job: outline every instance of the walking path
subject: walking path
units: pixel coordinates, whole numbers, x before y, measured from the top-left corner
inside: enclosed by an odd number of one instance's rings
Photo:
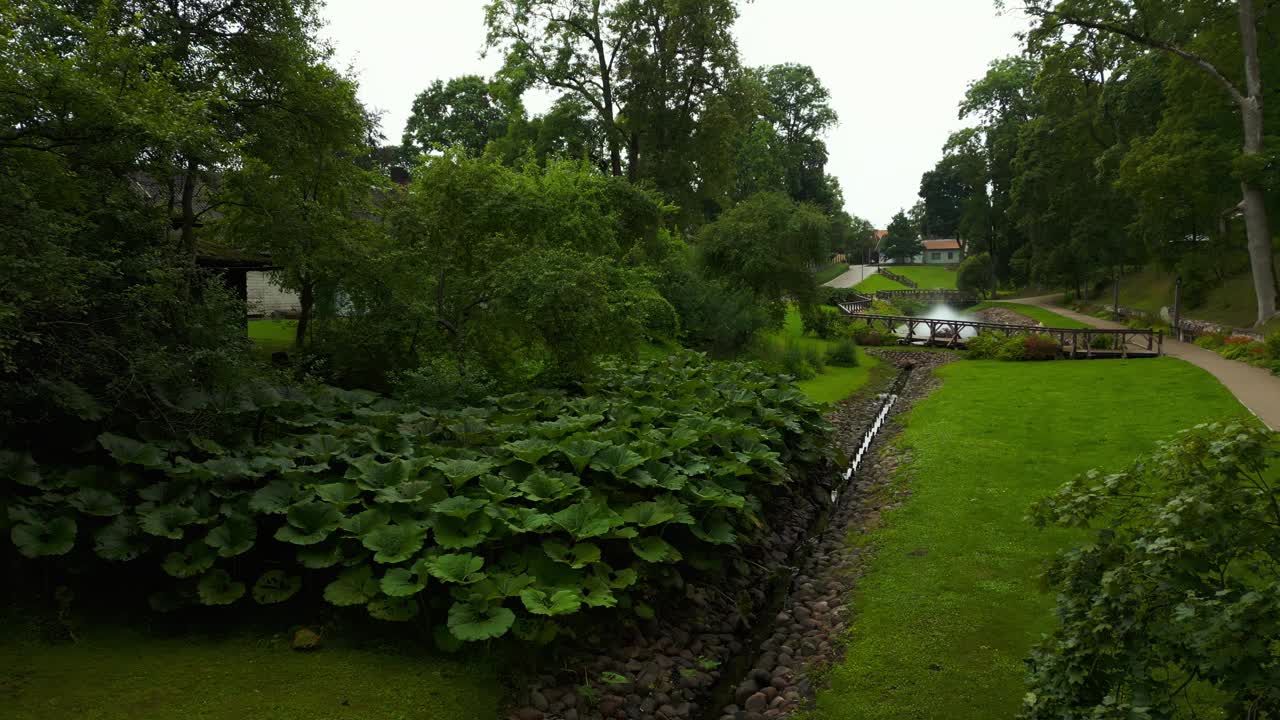
[[[850,265],[849,270],[832,280],[824,284],[827,286],[837,288],[847,288],[852,287],[867,277],[871,276],[877,272],[877,266]]]
[[[1179,358],[1204,369],[1213,375],[1248,409],[1273,430],[1280,430],[1280,378],[1263,369],[1227,359],[1216,353],[1176,339],[1166,337],[1163,343],[1164,352],[1170,356]],[[1126,327],[1118,323],[1074,312],[1053,303],[1060,295],[1003,300],[1007,302],[1026,304],[1041,307],[1063,316],[1098,328],[1117,329]]]

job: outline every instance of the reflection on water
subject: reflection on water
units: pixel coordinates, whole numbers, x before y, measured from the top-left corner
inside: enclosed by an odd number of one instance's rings
[[[974,320],[974,318],[965,314],[946,304],[936,304],[917,317],[922,319],[951,320]],[[922,323],[917,323],[914,330],[914,337],[922,337],[927,338],[929,334],[929,329],[927,325]],[[975,328],[970,327],[963,327],[960,332],[960,338],[967,338],[977,335]],[[904,337],[908,336],[908,326],[904,324],[895,328],[895,334]],[[939,330],[939,337],[951,337],[946,328],[942,326]]]

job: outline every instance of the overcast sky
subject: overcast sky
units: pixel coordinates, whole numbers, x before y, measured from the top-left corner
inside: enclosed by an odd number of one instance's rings
[[[742,62],[750,66],[793,62],[811,65],[830,91],[841,122],[826,138],[831,156],[827,171],[840,178],[848,211],[884,228],[895,211],[915,203],[920,175],[934,164],[949,133],[964,126],[955,110],[968,84],[983,75],[990,60],[1018,52],[1014,33],[1026,26],[1021,16],[998,16],[992,0],[757,0],[739,3],[741,16],[735,28]],[[326,35],[336,48],[339,64],[356,69],[365,105],[383,112],[383,131],[390,141],[398,141],[415,95],[432,81],[471,73],[491,75],[501,62],[496,55],[482,59],[484,0],[328,0]],[[545,99],[525,98],[531,112],[545,109]]]

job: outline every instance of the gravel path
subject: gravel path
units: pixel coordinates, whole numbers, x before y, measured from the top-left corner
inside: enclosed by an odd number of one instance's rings
[[[1163,349],[1166,354],[1186,361],[1204,369],[1213,375],[1248,409],[1272,430],[1280,430],[1280,378],[1261,368],[1254,367],[1241,362],[1229,360],[1214,352],[1166,336],[1163,343]],[[1074,312],[1054,304],[1057,295],[1006,300],[1010,302],[1039,306],[1061,315],[1090,325],[1097,328],[1116,329],[1126,327],[1118,323]]]
[[[850,265],[848,271],[823,285],[836,288],[847,288],[852,287],[867,277],[869,277],[877,272],[877,266]]]

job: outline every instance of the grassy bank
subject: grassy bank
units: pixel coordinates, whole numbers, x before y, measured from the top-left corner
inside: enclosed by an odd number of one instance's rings
[[[279,320],[258,319],[248,321],[248,336],[259,350],[269,352],[293,349],[297,325],[297,320]]]
[[[1013,718],[1025,691],[1023,659],[1036,638],[1052,628],[1052,597],[1039,590],[1037,573],[1056,550],[1085,536],[1061,530],[1039,531],[1022,520],[1027,506],[1076,474],[1093,467],[1120,468],[1158,440],[1200,422],[1242,415],[1245,411],[1217,381],[1196,367],[1171,358],[1121,361],[1028,363],[961,361],[940,369],[945,385],[911,412],[897,444],[913,453],[898,477],[911,493],[904,506],[887,514],[884,528],[851,542],[873,542],[877,551],[852,603],[854,617],[846,660],[831,672],[831,688],[819,694],[816,717],[826,719],[946,718],[950,720]]]
[[[282,720],[486,720],[497,716],[501,690],[493,671],[486,666],[404,651],[332,645],[308,653],[292,651],[283,637],[154,636],[106,625],[78,630],[79,642],[57,644],[7,637],[0,644],[0,713],[9,720],[42,720],[58,717],[98,720],[179,718],[183,720],[238,720],[248,718]]]
[[[799,388],[812,399],[818,402],[833,403],[850,396],[870,380],[872,369],[880,363],[877,359],[867,355],[863,349],[858,348],[859,365],[855,367],[842,367],[828,364],[824,370],[811,379],[798,382]],[[828,353],[837,343],[810,336],[804,335],[800,314],[795,307],[789,307],[782,330],[766,337],[763,341],[781,344],[792,342]]]
[[[880,290],[901,290],[908,289],[906,286],[877,273],[873,275],[868,275],[865,279],[854,286],[854,289],[868,293]]]
[[[941,266],[914,265],[910,266],[895,266],[887,267],[892,272],[915,281],[920,289],[955,289],[957,272]]]
[[[1250,328],[1256,319],[1256,301],[1251,274],[1247,271],[1229,277],[1210,291],[1201,305],[1183,308],[1183,314],[1188,317],[1233,327]],[[1158,314],[1161,307],[1173,306],[1175,291],[1175,279],[1173,274],[1154,269],[1149,269],[1121,277],[1119,299],[1121,305]],[[1113,298],[1113,288],[1109,283],[1092,301],[1109,306]],[[1264,328],[1269,331],[1280,330],[1280,319],[1274,319]]]
[[[1003,308],[1027,317],[1048,327],[1061,328],[1086,328],[1090,326],[1079,321],[1063,316],[1041,307],[1023,304],[993,301],[987,301],[971,307],[967,311],[975,312],[988,308]]]

